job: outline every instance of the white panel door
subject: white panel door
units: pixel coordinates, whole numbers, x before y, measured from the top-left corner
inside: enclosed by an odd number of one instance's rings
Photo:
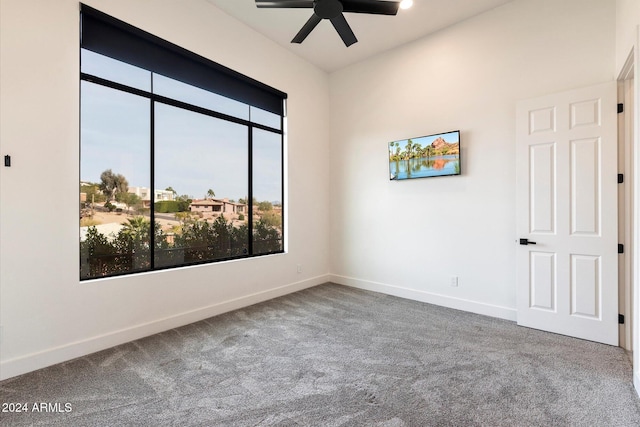
[[[518,102],[517,106],[516,149],[517,189],[517,321],[520,325],[618,346],[617,163],[616,83],[611,83]]]

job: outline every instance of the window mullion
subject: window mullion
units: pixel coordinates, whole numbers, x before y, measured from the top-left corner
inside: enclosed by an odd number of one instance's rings
[[[155,102],[150,99],[150,197],[150,237],[149,241],[150,247],[150,268],[152,271],[155,267],[155,209],[155,154]]]
[[[250,124],[248,127],[248,192],[247,200],[248,210],[248,255],[254,255],[253,246],[253,128]]]
[[[285,155],[284,151],[285,147],[284,140],[284,132],[280,134],[280,146],[281,168],[281,173],[280,177],[281,183],[281,217],[282,221],[281,230],[281,237],[282,241],[281,250],[284,251],[285,245],[285,187],[284,182],[285,178]],[[284,131],[284,114],[280,118],[281,124],[280,128]],[[286,114],[286,101],[283,101],[284,104],[283,109]]]

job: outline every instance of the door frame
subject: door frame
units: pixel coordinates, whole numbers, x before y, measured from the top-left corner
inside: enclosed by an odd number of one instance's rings
[[[635,181],[636,169],[634,163],[635,152],[633,140],[634,115],[637,102],[634,98],[633,93],[635,81],[634,77],[633,54],[627,62],[618,79],[618,103],[624,106],[623,113],[618,116],[618,171],[624,175],[624,185],[619,188],[618,192],[619,222],[619,242],[624,244],[624,254],[620,257],[619,270],[619,313],[624,315],[625,321],[619,327],[620,346],[627,351],[633,351],[633,287],[634,268],[633,262],[636,245],[633,238],[635,222],[634,217]]]
[[[637,26],[635,43],[618,77],[618,82],[628,80],[633,75],[634,82],[632,90],[634,95],[633,133],[633,138],[631,142],[636,149],[633,152],[632,168],[634,172],[640,172],[640,109],[638,105],[640,98],[640,26]],[[640,276],[639,271],[640,265],[640,250],[635,250],[630,264],[631,270],[631,276],[629,280],[631,284],[631,301],[630,308],[632,312],[632,319],[631,323],[633,356],[632,355],[633,375],[633,384],[640,397]],[[633,177],[633,189],[634,193],[633,208],[633,215],[631,220],[632,236],[627,236],[635,249],[640,247],[640,194],[640,173],[635,173]]]

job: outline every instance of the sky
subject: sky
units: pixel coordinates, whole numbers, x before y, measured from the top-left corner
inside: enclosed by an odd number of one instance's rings
[[[414,144],[419,144],[423,147],[431,144],[435,140],[441,136],[447,143],[454,143],[459,142],[459,135],[458,131],[451,132],[433,135],[420,137],[410,138]],[[408,139],[396,141],[396,147],[398,144],[401,148],[401,151],[404,151],[407,143]],[[395,153],[395,146],[393,150]]]
[[[210,188],[220,198],[238,199],[246,197],[248,192],[248,130],[247,126],[184,110],[164,104],[155,103],[155,189],[171,187],[180,195],[187,195],[193,198],[204,198]],[[101,173],[107,169],[125,176],[130,187],[150,187],[150,116],[151,100],[82,80],[81,88],[81,181],[99,182]],[[278,116],[162,76],[153,75],[154,92],[245,119],[252,117],[253,121],[280,128],[280,120]],[[254,197],[261,201],[282,201],[281,136],[275,133],[254,129],[253,140],[254,184]],[[148,91],[151,86],[151,72],[83,50],[82,55],[82,71]]]

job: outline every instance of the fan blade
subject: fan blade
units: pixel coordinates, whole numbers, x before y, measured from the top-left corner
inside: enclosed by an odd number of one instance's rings
[[[294,38],[291,42],[294,43],[302,43],[311,32],[318,24],[322,19],[314,13],[311,17]]]
[[[399,7],[399,2],[372,0],[342,0],[341,2],[343,6],[343,12],[390,15],[396,15]]]
[[[347,22],[343,14],[341,14],[338,16],[330,19],[334,27],[340,36],[347,47],[357,42],[358,41],[351,28]]]
[[[256,0],[256,6],[259,8],[313,8],[314,4],[313,0],[270,0],[272,1],[264,0]]]

